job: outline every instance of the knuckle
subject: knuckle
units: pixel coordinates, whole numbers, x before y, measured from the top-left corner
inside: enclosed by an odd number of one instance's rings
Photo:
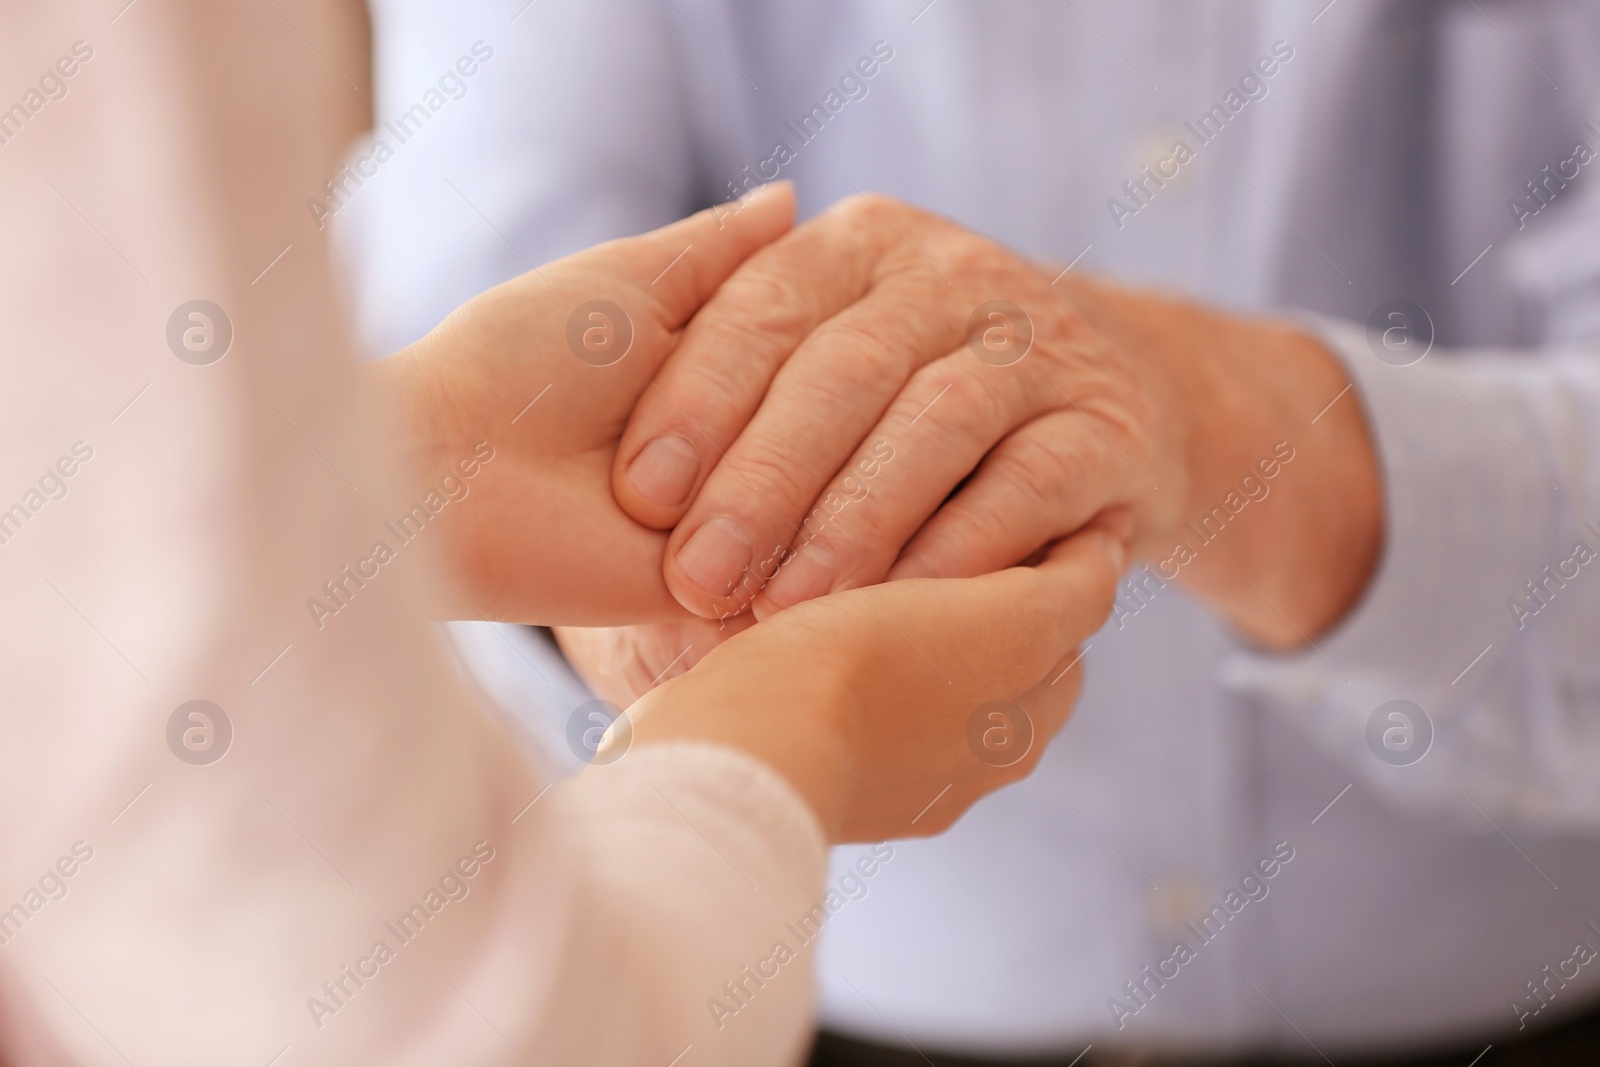
[[[816,543],[826,547],[833,557],[840,573],[858,584],[874,584],[882,575],[873,572],[879,563],[874,548],[884,545],[884,539],[874,535],[876,524],[870,521],[864,524],[860,520],[842,519],[824,503],[830,494],[826,493],[806,516],[802,523],[802,530],[811,531],[809,543]]]
[[[831,485],[822,490],[805,508],[798,521],[800,531],[796,538],[804,543],[819,542],[840,553],[850,554],[853,539],[849,535],[851,524],[837,521],[851,500],[847,494]]]
[[[1013,518],[992,507],[963,506],[951,512],[946,526],[940,533],[939,558],[947,560],[989,559],[994,553],[996,545],[1005,545],[1015,533]]]
[[[802,288],[778,270],[757,264],[734,275],[724,284],[717,301],[720,307],[737,309],[737,314],[713,316],[711,321],[718,330],[736,333],[744,339],[770,346],[773,337],[794,338],[804,335],[811,318],[811,304]]]
[[[855,367],[843,371],[831,365],[822,373],[797,374],[782,382],[784,410],[806,419],[809,430],[791,429],[792,436],[827,426],[830,433],[836,430],[843,436],[851,431],[836,414],[854,397],[873,386],[875,379],[871,373]],[[803,447],[802,441],[790,440],[790,447]]]
[[[905,339],[894,334],[888,334],[870,324],[846,319],[830,322],[813,335],[837,356],[833,361],[851,389],[867,383],[888,380],[903,381],[907,375],[911,358]]]
[[[1060,497],[1066,488],[1083,483],[1088,467],[1082,456],[1074,449],[1056,441],[1048,440],[1036,435],[1014,435],[1003,442],[991,455],[987,464],[991,474],[1026,498],[1037,501],[1048,501]]]
[[[862,199],[870,204],[873,209],[886,213],[907,211],[909,207],[906,202],[889,194],[878,192],[870,192],[863,195]]]
[[[721,479],[717,490],[724,498],[728,508],[764,526],[784,524],[787,516],[800,510],[809,499],[809,491],[803,483],[804,470],[796,455],[771,442],[762,441],[751,443],[726,457],[723,463],[730,468],[726,479]]]
[[[707,366],[695,365],[685,368],[683,379],[662,384],[660,394],[653,390],[647,397],[650,407],[649,424],[658,432],[671,427],[697,448],[708,438],[719,448],[726,448],[731,441],[741,417],[748,409],[748,401],[740,382],[715,372]],[[638,433],[639,445],[643,444],[644,434]]]
[[[967,284],[974,284],[985,290],[1011,291],[1017,289],[1016,278],[1018,262],[1014,254],[999,244],[961,227],[946,223],[932,227],[928,240],[929,253],[944,263],[951,272]]]
[[[1042,303],[1038,311],[1042,326],[1046,327],[1051,335],[1071,340],[1081,346],[1098,348],[1108,345],[1089,325],[1076,305],[1065,299],[1055,298]]]
[[[840,573],[859,583],[875,583],[881,579],[899,552],[905,534],[897,527],[897,517],[866,505],[867,495],[849,493],[837,480],[820,493],[804,512],[797,516],[796,544],[801,545],[815,544],[826,548],[833,557]]]
[[[909,389],[906,408],[918,422],[929,422],[934,431],[978,438],[985,435],[989,429],[1004,422],[1005,404],[996,391],[947,358],[927,367],[913,376],[914,388]]]
[[[828,213],[846,226],[859,226],[870,221],[876,222],[888,198],[882,194],[871,193],[842,198]]]
[[[864,192],[840,201],[827,212],[838,222],[848,227],[857,228],[866,226],[883,227],[888,222],[898,223],[902,220],[909,220],[922,215],[920,210],[897,198],[884,193]]]

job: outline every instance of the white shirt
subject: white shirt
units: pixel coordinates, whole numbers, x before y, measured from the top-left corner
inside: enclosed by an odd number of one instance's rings
[[[711,745],[641,746],[605,769],[554,786],[454,670],[430,622],[440,586],[425,536],[390,562],[321,628],[305,604],[420,493],[403,483],[386,459],[399,451],[360,385],[325,246],[303,206],[343,149],[327,123],[351,90],[308,39],[327,41],[337,21],[330,5],[106,5],[51,1],[7,6],[0,65],[22,111],[1,124],[0,319],[0,491],[0,1060],[9,1065],[600,1064],[790,1064],[809,1040],[811,957],[784,928],[824,898],[822,833],[803,801],[766,765]],[[730,1020],[706,1011],[731,980],[750,994]],[[773,944],[783,938],[800,954],[774,976]]]
[[[1353,614],[1301,656],[1257,657],[1175,586],[1120,600],[1119,618],[1093,639],[1082,706],[1031,779],[984,802],[942,838],[900,846],[868,893],[829,926],[818,967],[825,1021],[880,1040],[979,1051],[1131,1043],[1332,1049],[1515,1030],[1593,1002],[1600,966],[1586,966],[1542,1008],[1529,983],[1566,966],[1578,941],[1599,945],[1600,809],[1600,568],[1584,565],[1540,607],[1524,586],[1570,558],[1579,539],[1599,553],[1600,399],[1593,343],[1600,330],[1600,206],[1575,144],[1599,149],[1600,12],[1579,3],[1232,2],[1197,5],[1115,2],[734,3],[730,0],[511,0],[477,12],[416,0],[377,4],[379,117],[400,115],[472,41],[490,42],[495,58],[339,208],[365,331],[377,350],[396,348],[483,286],[604,238],[647,229],[729,194],[728,183],[784,154],[805,214],[858,190],[884,191],[945,214],[1028,255],[1249,310],[1302,310],[1348,365],[1376,436],[1386,494],[1387,539],[1379,574]],[[1422,362],[1399,368],[1379,361],[1361,324],[1396,297],[1425,306],[1438,338]],[[1391,698],[1424,707],[1436,734],[1420,763],[1389,766],[1367,744],[1368,720]],[[1205,945],[1188,929],[1282,843],[1294,857]],[[1527,187],[1546,167],[1580,173],[1542,201]],[[816,105],[829,115],[807,142],[796,131]],[[1129,195],[1145,164],[1168,178]],[[893,55],[840,86],[875,49]],[[1166,965],[1181,938],[1194,959]]]

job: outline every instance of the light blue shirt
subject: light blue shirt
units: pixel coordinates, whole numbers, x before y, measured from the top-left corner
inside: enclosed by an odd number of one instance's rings
[[[1089,682],[1078,711],[1030,779],[983,802],[943,837],[904,844],[827,927],[819,953],[821,1012],[829,1025],[886,1042],[984,1052],[1128,1044],[1335,1050],[1515,1030],[1593,1003],[1600,963],[1575,963],[1577,942],[1600,948],[1600,574],[1575,546],[1600,554],[1600,200],[1586,155],[1600,143],[1600,10],[1577,2],[1422,4],[1398,0],[1012,3],[677,0],[507,0],[471,10],[418,0],[376,3],[379,140],[351,156],[362,171],[323,206],[349,254],[351,285],[373,350],[394,350],[486,286],[596,241],[661,225],[761,177],[794,178],[805,216],[861,189],[887,192],[940,212],[1027,255],[1247,310],[1300,311],[1347,363],[1378,442],[1389,523],[1380,573],[1352,615],[1302,655],[1256,656],[1175,585],[1135,571],[1110,624],[1089,643]],[[464,644],[505,700],[555,737],[582,692],[536,649],[507,653],[501,636],[464,626]],[[1402,298],[1424,308],[1436,339],[1420,363],[1422,318],[1385,306]],[[1427,755],[1406,766],[1379,757],[1429,732]],[[1413,701],[1428,723],[1378,713],[1389,700]],[[492,55],[442,83],[479,40]]]

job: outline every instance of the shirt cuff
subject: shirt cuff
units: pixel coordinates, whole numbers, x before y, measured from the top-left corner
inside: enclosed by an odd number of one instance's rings
[[[1225,671],[1232,682],[1293,702],[1329,700],[1346,706],[1364,730],[1366,715],[1386,699],[1416,700],[1436,717],[1480,687],[1512,643],[1515,620],[1506,602],[1555,555],[1561,500],[1543,472],[1557,469],[1553,459],[1544,455],[1535,413],[1510,381],[1505,361],[1428,358],[1399,367],[1377,359],[1364,328],[1308,315],[1299,321],[1340,359],[1352,380],[1352,395],[1336,402],[1362,404],[1379,462],[1385,512],[1384,546],[1374,578],[1353,610],[1310,649],[1289,655],[1244,654]]]

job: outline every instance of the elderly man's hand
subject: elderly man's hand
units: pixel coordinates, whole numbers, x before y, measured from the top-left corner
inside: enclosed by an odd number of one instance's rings
[[[647,527],[669,529],[665,582],[679,602],[702,617],[722,617],[752,607],[759,617],[812,597],[893,577],[974,575],[1014,564],[1100,515],[1129,524],[1134,550],[1186,580],[1253,636],[1271,645],[1293,646],[1338,619],[1364,587],[1380,541],[1381,520],[1371,444],[1353,399],[1315,417],[1348,383],[1333,356],[1297,332],[1072,279],[1061,279],[952,223],[883,197],[853,197],[758,252],[712,298],[633,415],[616,456],[613,491],[624,510]],[[1283,448],[1304,458],[1273,487],[1282,499],[1241,525],[1251,530],[1173,560],[1185,524],[1237,499],[1241,479],[1282,467]]]

